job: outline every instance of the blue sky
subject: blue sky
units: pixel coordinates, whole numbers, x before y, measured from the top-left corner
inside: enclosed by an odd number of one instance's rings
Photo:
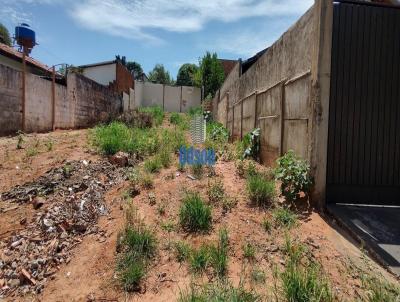
[[[157,63],[163,63],[174,78],[180,65],[187,62],[194,63],[208,50],[217,52],[219,57],[229,59],[247,58],[271,44],[297,20],[312,5],[313,0],[182,0],[175,1],[166,0],[0,0],[0,20],[11,32],[19,22],[29,23],[36,32],[38,44],[30,55],[49,65],[64,63],[79,65],[111,60],[118,54],[125,55],[127,59],[139,62],[147,73]]]

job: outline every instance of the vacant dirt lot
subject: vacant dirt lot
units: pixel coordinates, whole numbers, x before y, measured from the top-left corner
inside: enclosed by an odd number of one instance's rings
[[[310,208],[297,209],[297,221],[294,227],[288,228],[275,224],[271,209],[261,209],[250,204],[246,192],[246,180],[238,175],[234,161],[218,161],[211,176],[206,169],[202,178],[193,180],[191,169],[178,170],[178,157],[174,154],[173,165],[154,174],[154,187],[150,189],[141,188],[137,195],[129,193],[133,185],[120,168],[108,165],[106,159],[96,154],[88,145],[87,130],[59,131],[53,133],[24,136],[21,149],[17,149],[18,137],[0,139],[0,192],[6,193],[16,187],[36,180],[50,170],[56,168],[64,175],[54,191],[44,196],[44,205],[36,206],[35,199],[17,203],[14,199],[0,201],[0,238],[2,250],[0,254],[0,294],[8,301],[177,301],[181,293],[198,284],[217,282],[217,276],[207,269],[203,274],[193,274],[187,261],[178,262],[174,243],[184,241],[193,248],[198,248],[202,245],[215,243],[218,239],[218,230],[227,229],[229,240],[227,278],[236,287],[240,285],[257,293],[262,301],[285,301],[278,275],[285,270],[285,243],[288,238],[306,247],[308,257],[319,263],[328,280],[336,300],[344,301],[365,300],[369,289],[362,281],[365,276],[371,276],[397,284],[394,278],[366,256],[334,222]],[[60,233],[46,240],[46,231],[38,232],[44,246],[42,257],[47,257],[47,270],[42,277],[32,276],[32,267],[21,267],[22,263],[33,265],[36,255],[27,253],[25,262],[11,259],[16,252],[22,253],[30,248],[28,237],[15,244],[38,221],[54,210],[55,203],[74,202],[75,199],[63,199],[69,189],[73,198],[84,198],[90,191],[90,182],[84,189],[63,187],[65,183],[77,176],[82,183],[91,180],[102,188],[104,195],[96,197],[96,202],[103,203],[107,210],[96,213],[82,230],[76,231],[75,216],[71,216],[68,225],[59,222],[56,227],[66,228],[69,237],[60,238]],[[125,223],[125,210],[128,203],[133,205],[144,222],[154,233],[157,240],[157,250],[138,292],[125,293],[118,280],[115,269],[117,256],[116,250],[118,235]],[[217,180],[221,181],[231,205],[212,204],[212,229],[206,234],[190,234],[179,226],[179,210],[185,190],[198,191],[203,199],[208,202],[208,190]],[[78,169],[69,176],[65,166],[70,163],[80,163]],[[250,258],[244,250],[245,245],[252,245],[253,254]],[[20,280],[21,285],[13,287],[11,280]],[[30,291],[35,283],[38,289],[36,295]],[[265,221],[271,221],[270,229],[266,230]],[[84,172],[86,167],[91,171],[87,178]],[[28,275],[20,275],[22,270],[27,271]],[[6,274],[16,274],[12,279]],[[66,248],[60,246],[65,241]],[[261,171],[265,168],[257,166]]]

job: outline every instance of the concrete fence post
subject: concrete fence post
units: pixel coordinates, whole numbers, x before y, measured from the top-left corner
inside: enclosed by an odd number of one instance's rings
[[[258,91],[255,91],[255,104],[254,119],[254,128],[257,128],[257,113],[258,107],[257,109],[258,105]]]
[[[162,99],[163,111],[165,110],[165,84],[163,84],[163,95]]]
[[[311,91],[312,115],[310,129],[312,139],[309,153],[311,166],[313,171],[315,182],[314,190],[311,195],[312,199],[318,202],[319,206],[323,207],[325,203],[326,175],[327,169],[328,129],[330,88],[331,66],[332,30],[333,24],[333,0],[316,0],[314,6],[315,13],[314,22],[315,32],[312,59],[311,77],[312,81]]]
[[[182,99],[183,95],[182,97],[183,93],[183,86],[180,86],[180,112],[182,112]]]
[[[243,137],[243,106],[244,100],[242,100],[240,106],[241,104],[241,111],[240,126],[240,138],[242,141]]]

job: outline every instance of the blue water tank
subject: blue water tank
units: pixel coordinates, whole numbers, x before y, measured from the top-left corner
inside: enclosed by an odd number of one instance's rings
[[[31,50],[36,44],[36,37],[35,33],[30,27],[28,24],[23,23],[15,27],[15,38],[18,44],[19,45],[24,47],[29,50]]]

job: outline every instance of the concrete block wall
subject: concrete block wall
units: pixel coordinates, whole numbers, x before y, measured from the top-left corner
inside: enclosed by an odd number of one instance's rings
[[[187,112],[192,107],[196,107],[201,105],[201,89],[197,87],[181,86],[174,86],[159,84],[148,82],[135,81],[135,106],[155,106],[157,105],[163,107],[166,112]]]
[[[55,84],[55,105],[54,109],[55,117],[54,123],[55,128],[65,129],[89,127],[99,122],[106,121],[112,116],[119,114],[122,110],[122,99],[117,93],[105,86],[99,84],[79,74],[69,73],[67,80],[67,86]],[[52,82],[34,75],[27,73],[26,78],[25,105],[25,132],[44,132],[53,130],[53,111]],[[15,135],[18,130],[22,130],[22,72],[0,64],[0,135]]]
[[[72,103],[68,99],[67,87],[63,85],[56,85],[55,112],[55,128],[60,129],[66,129],[73,128],[73,108]]]
[[[239,62],[226,79],[220,90],[213,99],[214,117],[227,126],[233,139],[240,139],[249,128],[252,120],[255,126],[261,128],[261,160],[266,165],[274,165],[277,157],[291,149],[310,162],[315,181],[312,197],[323,207],[325,200],[327,149],[330,86],[333,1],[315,0],[314,5],[243,74],[240,74],[241,67]],[[254,107],[254,95],[256,99]]]
[[[21,72],[15,70],[9,67],[0,64],[0,135],[5,135],[14,134],[21,128],[22,122],[22,76]]]
[[[70,73],[67,79],[68,99],[73,105],[73,124],[74,128],[83,128],[92,126],[99,122],[106,121],[112,117],[122,112],[122,100],[117,93],[111,90],[107,87],[99,84],[77,73]]]
[[[310,159],[310,129],[312,117],[310,107],[311,81],[310,72],[312,63],[312,47],[315,35],[314,26],[314,9],[311,8],[243,74],[241,74],[241,66],[239,62],[229,75],[214,99],[214,107],[218,111],[213,113],[215,118],[227,126],[231,133],[233,139],[241,139],[247,133],[257,127],[261,128],[261,161],[267,165],[273,165],[277,157],[291,149],[306,159]]]
[[[27,72],[26,77],[26,93],[25,116],[25,132],[44,132],[52,130],[52,82],[41,78]]]

